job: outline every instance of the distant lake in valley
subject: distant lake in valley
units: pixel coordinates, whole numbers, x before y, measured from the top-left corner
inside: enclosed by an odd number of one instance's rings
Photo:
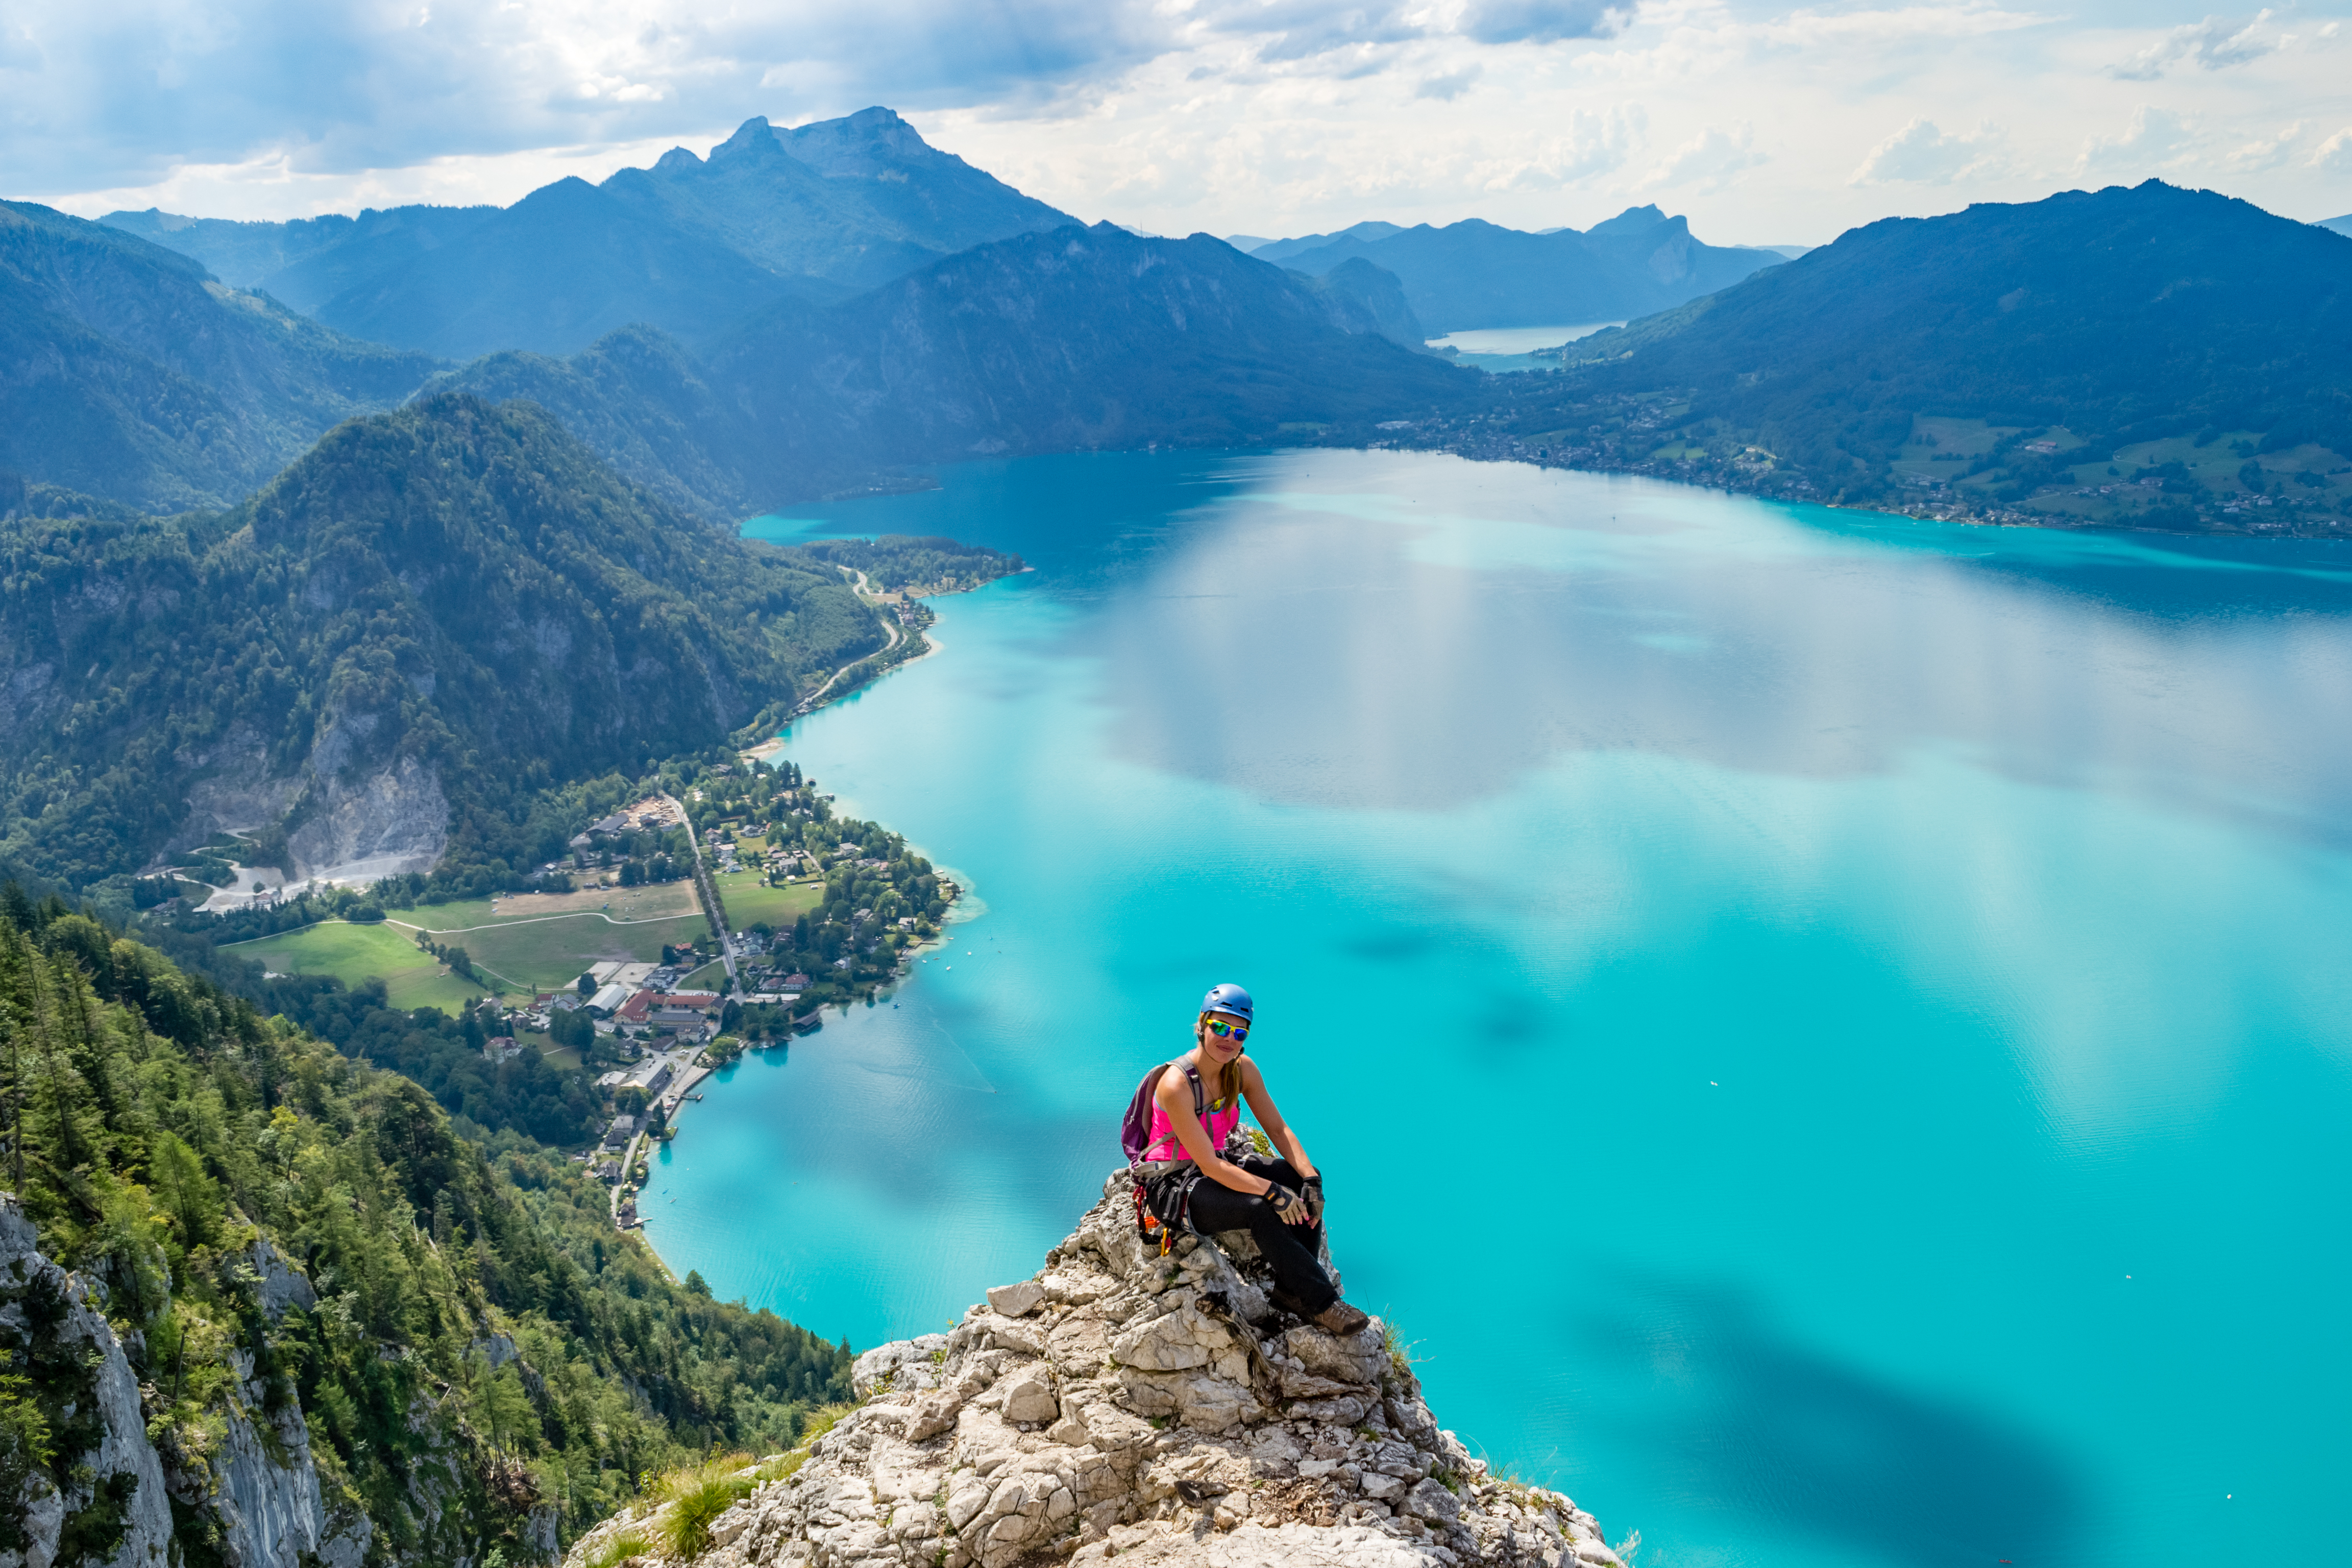
[[[1465,355],[1496,356],[1517,356],[1528,354],[1538,349],[1555,347],[1589,336],[1610,326],[1623,326],[1623,321],[1564,325],[1467,330],[1427,341],[1432,348],[1454,347]]]
[[[1260,1001],[1250,1048],[1328,1176],[1347,1294],[1416,1341],[1432,1406],[1474,1448],[1643,1535],[1639,1568],[2134,1568],[2187,1554],[2284,1564],[2335,1560],[2352,1356],[2344,1329],[2352,1109],[2352,551],[2338,545],[1986,530],[1764,502],[1654,482],[1398,452],[1064,456],[948,468],[941,489],[757,521],[753,534],[942,533],[1021,552],[1036,571],[937,605],[942,652],[795,726],[786,750],[849,810],[898,828],[975,890],[951,941],[889,999],[720,1074],[659,1155],[643,1210],[671,1267],[858,1347],[942,1327],[987,1286],[1026,1276],[1099,1192],[1138,1074],[1180,1049],[1207,985],[1238,980]]]

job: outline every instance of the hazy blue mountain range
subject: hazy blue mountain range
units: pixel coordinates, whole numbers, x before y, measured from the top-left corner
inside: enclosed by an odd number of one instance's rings
[[[2089,520],[2122,520],[2118,481],[2159,484],[2170,527],[2212,525],[2220,507],[2269,495],[2264,521],[2343,510],[2352,440],[2352,237],[2269,214],[2243,201],[2152,182],[2019,205],[1981,204],[1946,216],[1881,220],[1718,294],[1569,345],[1564,374],[1489,385],[1492,426],[1533,447],[1681,466],[1695,478],[1755,479],[1760,451],[1772,474],[1858,499],[1924,490],[2005,504],[2057,504]],[[2128,498],[2136,506],[2159,492],[2140,486]]]
[[[1318,281],[1245,257],[1212,237],[1150,240],[1107,224],[1025,236],[975,248],[830,309],[787,300],[692,357],[660,334],[632,329],[568,360],[520,353],[489,356],[438,383],[490,399],[528,398],[548,409],[627,475],[675,503],[719,518],[860,482],[882,468],[1010,452],[1262,442],[1328,424],[1409,417],[1468,398],[1476,377],[1385,336],[1414,331],[1395,284],[1367,265]]]
[[[1400,226],[1372,219],[1339,231],[1274,240],[1259,240],[1248,252],[1266,261],[1282,262],[1292,257],[1351,240],[1362,243],[1373,243],[1406,231]]]
[[[462,237],[353,285],[320,306],[319,317],[343,331],[460,360],[514,347],[564,353],[626,324],[645,321],[682,336],[699,337],[789,295],[789,282],[727,245],[572,177],[541,188]]]
[[[803,289],[804,296],[828,301],[868,289],[976,245],[1072,224],[1070,216],[1024,195],[953,155],[931,148],[906,121],[886,108],[871,108],[848,117],[780,132],[755,117],[702,161],[683,148],[668,152],[650,171],[624,170],[605,183],[610,195],[727,245],[782,277],[817,280],[832,288]]]
[[[209,278],[200,263],[132,236],[28,203],[0,203],[0,470],[157,511],[227,503],[251,491],[342,418],[397,405],[437,367],[429,356],[350,340],[257,295],[237,292]]]
[[[2352,237],[2352,214],[2347,214],[2341,216],[2320,221],[2318,226]]]
[[[677,147],[648,169],[624,169],[597,187],[574,178],[554,183],[506,209],[409,207],[285,225],[228,224],[151,212],[110,214],[104,221],[200,258],[231,282],[248,281],[349,334],[460,359],[506,349],[572,353],[622,325],[644,321],[690,341],[708,338],[785,297],[832,303],[972,246],[1075,221],[929,144],[891,110],[877,108],[781,132],[756,117],[704,159]]]
[[[365,279],[463,237],[501,213],[495,205],[456,207],[410,205],[278,223],[186,217],[151,208],[142,212],[116,211],[99,221],[197,259],[230,287],[259,290],[301,312],[315,313],[325,302]]]
[[[1704,302],[1573,344],[1572,358],[1607,362],[1586,374],[1616,385],[1689,385],[1716,416],[1787,430],[1871,457],[1902,442],[1916,412],[2012,424],[2053,424],[2120,443],[2207,427],[2262,431],[2274,447],[2311,440],[2352,452],[2352,237],[2273,216],[2241,200],[2149,181],[2137,187],[2066,193],[2030,205],[1980,204],[1945,217],[1882,220]]]
[[[684,516],[618,477],[551,418],[531,407],[441,395],[339,427],[237,510],[181,518],[0,521],[0,554],[8,561],[0,621],[0,856],[76,885],[142,868],[153,856],[226,828],[256,836],[255,860],[299,876],[322,866],[363,863],[389,872],[496,855],[516,867],[545,847],[509,844],[530,791],[709,745],[882,641],[880,627],[829,569]]]
[[[1407,229],[1379,222],[1360,224],[1337,234],[1279,241],[1261,247],[1252,255],[1318,276],[1352,257],[1364,258],[1398,276],[1412,309],[1427,331],[1438,334],[1472,329],[1579,323],[1643,316],[1722,289],[1785,258],[1775,250],[1707,246],[1690,236],[1687,220],[1650,206],[1633,208],[1582,233],[1563,228],[1535,235],[1470,218],[1441,228],[1424,225]]]

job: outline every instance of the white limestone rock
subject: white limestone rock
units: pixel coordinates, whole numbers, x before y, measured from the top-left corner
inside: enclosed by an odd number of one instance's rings
[[[1034,1279],[990,1288],[985,1294],[991,1310],[1007,1318],[1021,1318],[1032,1311],[1045,1300],[1046,1290],[1043,1281]]]
[[[1496,1482],[1431,1415],[1409,1367],[1389,1362],[1379,1326],[1341,1340],[1274,1311],[1261,1262],[1186,1237],[1167,1256],[1138,1243],[1123,1173],[1032,1280],[994,1288],[950,1332],[876,1348],[857,1359],[852,1380],[866,1402],[815,1443],[791,1479],[763,1485],[720,1519],[699,1568],[1026,1568],[1040,1564],[1126,1563],[1186,1568],[1619,1568],[1591,1517],[1560,1494]],[[575,1543],[566,1568],[581,1568],[619,1532],[614,1521]]]

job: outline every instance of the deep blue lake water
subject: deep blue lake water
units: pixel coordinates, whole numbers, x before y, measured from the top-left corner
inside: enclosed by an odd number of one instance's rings
[[[661,1158],[646,1204],[651,1238],[673,1267],[857,1346],[940,1327],[985,1286],[1029,1274],[1117,1163],[1116,1120],[1141,1068],[1182,1048],[1198,996],[1230,978],[1260,999],[1253,1052],[1330,1181],[1335,1247],[1350,1297],[1420,1341],[1432,1405],[1477,1451],[1572,1493],[1654,1568],[2137,1568],[2178,1557],[2287,1564],[2342,1561],[2347,1341],[2352,891],[2352,550],[1980,530],[1765,503],[1669,485],[1402,454],[1088,456],[961,466],[940,491],[816,509],[753,532],[944,532],[1022,552],[1035,572],[939,605],[940,653],[797,726],[788,751],[851,811],[888,822],[976,889],[951,942],[888,1002],[721,1076]]]

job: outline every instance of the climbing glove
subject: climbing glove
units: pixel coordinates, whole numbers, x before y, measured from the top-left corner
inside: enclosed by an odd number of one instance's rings
[[[1271,1183],[1264,1199],[1278,1215],[1287,1218],[1294,1205],[1303,1201],[1299,1194],[1276,1183]]]

